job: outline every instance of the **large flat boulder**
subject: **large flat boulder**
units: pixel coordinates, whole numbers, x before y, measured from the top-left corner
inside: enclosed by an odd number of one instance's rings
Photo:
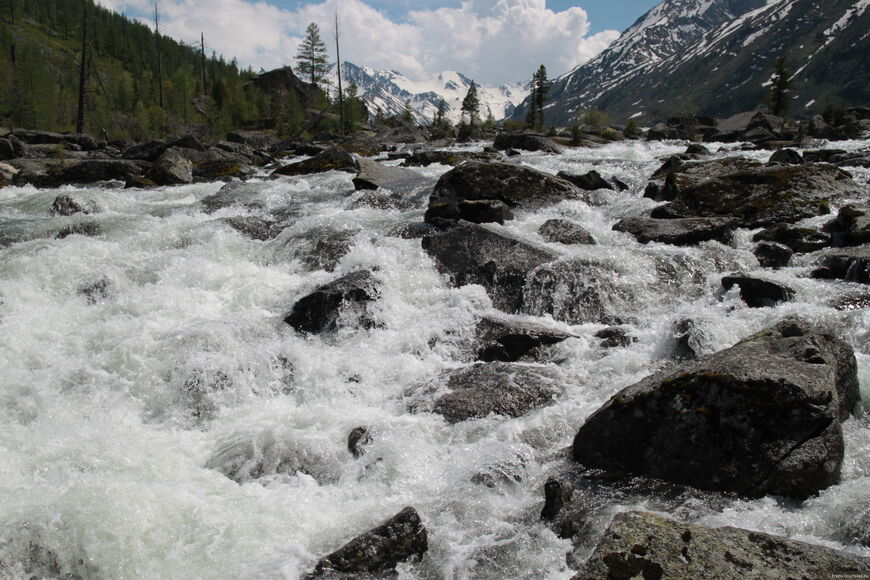
[[[498,161],[501,157],[499,153],[479,152],[434,150],[418,150],[413,152],[403,161],[402,166],[407,167],[425,167],[435,163],[439,164],[452,166],[456,166],[463,162],[471,160],[478,161]]]
[[[696,245],[701,242],[714,240],[726,243],[730,240],[731,235],[739,224],[739,220],[729,217],[689,218],[675,219],[659,219],[648,217],[634,217],[621,220],[613,226],[613,230],[629,233],[634,236],[637,241],[643,244],[654,242],[680,246]]]
[[[436,262],[439,269],[450,275],[457,286],[480,284],[486,289],[495,307],[509,313],[516,313],[521,310],[524,300],[524,291],[527,275],[538,266],[556,259],[559,255],[547,249],[534,246],[504,233],[497,232],[484,226],[461,222],[454,229],[423,237],[422,246]]]
[[[870,573],[870,559],[849,553],[768,534],[733,527],[711,528],[676,521],[653,514],[641,512],[624,512],[616,515],[593,553],[573,580],[653,578],[660,580],[692,579],[697,580],[743,579],[867,577]]]
[[[653,210],[652,217],[663,218],[692,217],[716,217],[731,216],[739,218],[742,226],[751,228],[762,227],[778,223],[793,223],[802,219],[829,214],[830,202],[847,197],[860,197],[861,190],[848,173],[832,165],[818,163],[795,166],[775,165],[767,166],[742,158],[727,158],[711,161],[685,163],[666,175],[665,183],[658,191],[655,198],[670,202]]]
[[[561,148],[549,139],[542,135],[528,132],[511,132],[509,133],[501,133],[497,135],[494,141],[493,147],[498,150],[519,149],[529,151],[540,151],[550,153],[561,153]]]
[[[425,220],[436,225],[451,225],[460,219],[468,219],[463,213],[462,204],[475,203],[490,203],[503,204],[508,207],[534,208],[556,203],[565,199],[584,198],[584,194],[568,181],[524,166],[507,163],[469,161],[444,174],[436,184],[431,196]]]
[[[359,169],[353,181],[356,190],[367,190],[388,189],[396,194],[410,196],[419,188],[427,183],[432,183],[426,177],[415,171],[401,167],[396,167],[385,165],[371,159],[359,158],[357,162]]]
[[[356,157],[352,154],[339,147],[334,146],[308,159],[280,167],[273,172],[272,176],[294,176],[314,174],[334,170],[357,174],[359,167]]]
[[[832,249],[826,250],[818,253],[817,263],[819,267],[811,273],[814,278],[827,279],[835,279],[866,284],[870,284],[870,243],[860,246]]]
[[[804,322],[786,321],[747,338],[727,350],[667,369],[620,391],[586,421],[573,440],[573,458],[586,467],[648,476],[705,489],[735,492],[749,496],[772,494],[804,498],[839,481],[843,450],[841,422],[849,416],[859,398],[855,356],[850,345]]]
[[[132,161],[122,160],[101,160],[95,159],[79,162],[63,170],[58,177],[59,184],[85,184],[113,180],[126,181],[132,177],[143,174],[140,166]]]

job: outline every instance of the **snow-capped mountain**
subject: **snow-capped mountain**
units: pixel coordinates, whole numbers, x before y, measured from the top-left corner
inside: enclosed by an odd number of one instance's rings
[[[870,9],[870,0],[666,0],[645,14],[602,54],[558,79],[551,88],[547,119],[549,123],[570,124],[586,108],[602,109],[619,121],[634,117],[648,122],[686,113],[725,116],[760,106],[777,57],[786,57],[794,74],[795,103],[792,112],[798,114],[841,103],[863,105],[870,101]],[[518,107],[513,117],[522,118],[525,106]]]
[[[361,67],[345,61],[342,65],[342,81],[345,89],[352,83],[356,84],[359,95],[373,115],[379,109],[388,117],[402,114],[405,109],[405,103],[409,102],[418,124],[428,124],[432,122],[442,98],[447,106],[446,117],[455,123],[459,121],[462,102],[472,81],[460,73],[449,71],[443,72],[433,79],[422,81],[415,81],[396,71],[384,71],[366,67]],[[490,114],[496,121],[511,116],[515,107],[523,101],[530,92],[530,83],[520,83],[494,88],[477,86],[481,107],[481,117],[485,120]],[[332,85],[336,86],[335,71],[332,72]]]

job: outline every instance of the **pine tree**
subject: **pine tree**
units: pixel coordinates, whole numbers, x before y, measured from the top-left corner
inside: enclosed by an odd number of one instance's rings
[[[792,74],[788,68],[787,60],[783,57],[779,57],[774,64],[774,72],[771,78],[771,84],[767,91],[766,100],[770,113],[777,116],[781,116],[787,112],[792,97],[790,91],[792,84]]]
[[[469,127],[474,127],[479,115],[480,103],[475,82],[473,80],[470,85],[467,93],[463,100],[461,108],[463,116],[467,115]]]
[[[306,35],[302,42],[296,55],[297,65],[296,70],[301,77],[310,79],[310,83],[315,85],[324,79],[325,74],[327,71],[326,46],[320,36],[319,28],[316,23],[311,22],[306,29]]]
[[[532,83],[532,87],[531,100],[526,120],[527,126],[540,131],[544,125],[544,105],[550,87],[545,66],[542,64],[533,76]]]
[[[446,124],[446,108],[447,106],[445,101],[442,97],[439,101],[437,110],[433,120],[433,125],[436,127],[443,128]]]
[[[413,128],[413,110],[410,101],[406,100],[404,104],[404,107],[402,115],[402,120],[404,124],[409,130]]]

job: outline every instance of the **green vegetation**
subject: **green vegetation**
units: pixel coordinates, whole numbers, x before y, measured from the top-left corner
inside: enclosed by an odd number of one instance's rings
[[[295,57],[297,62],[296,72],[304,79],[309,80],[310,84],[315,85],[322,82],[328,69],[326,54],[326,47],[320,36],[320,31],[318,25],[312,22],[308,26],[306,30],[306,35],[301,44]]]
[[[532,90],[529,108],[526,119],[526,123],[528,127],[539,131],[544,127],[544,106],[550,86],[547,76],[546,67],[542,64],[533,76],[532,83]]]
[[[88,32],[84,131],[100,138],[145,140],[186,133],[217,137],[232,129],[275,128],[282,135],[293,135],[305,126],[305,107],[330,106],[326,96],[315,89],[313,99],[298,91],[258,87],[250,81],[257,76],[252,70],[240,70],[236,62],[217,55],[204,55],[201,46],[190,46],[162,36],[160,44],[164,102],[161,108],[156,36],[147,26],[93,4],[93,0],[9,0],[14,8],[14,21],[9,10],[3,12],[0,27],[0,126],[60,131],[75,130],[78,97],[83,14],[87,10]],[[327,116],[321,124],[333,123]]]
[[[774,71],[766,95],[766,100],[770,113],[777,116],[782,116],[788,111],[791,100],[792,74],[784,57],[780,57],[774,63]]]

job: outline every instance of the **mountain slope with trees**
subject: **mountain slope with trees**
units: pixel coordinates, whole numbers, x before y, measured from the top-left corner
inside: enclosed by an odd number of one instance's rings
[[[690,113],[722,117],[765,106],[766,89],[774,75],[776,59],[784,58],[793,73],[791,92],[794,102],[790,114],[800,116],[839,106],[862,106],[870,103],[870,33],[870,2],[859,0],[666,0],[648,12],[598,57],[556,80],[549,93],[548,122],[569,125],[586,109],[600,109],[619,122],[634,118],[647,123]],[[529,101],[515,111],[513,119],[524,119]]]

